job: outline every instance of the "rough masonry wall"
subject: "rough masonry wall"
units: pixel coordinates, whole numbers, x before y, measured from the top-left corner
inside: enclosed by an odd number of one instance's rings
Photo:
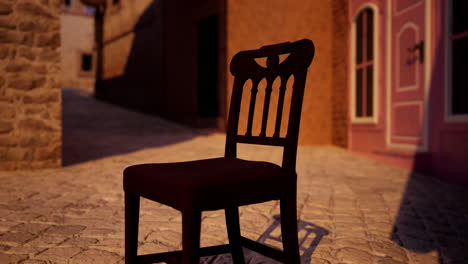
[[[348,10],[348,0],[333,0],[332,4],[333,16],[333,33],[332,66],[333,71],[332,86],[332,144],[342,147],[347,147],[348,123],[349,102],[348,97],[348,82],[349,42],[348,37],[350,26],[349,27]]]
[[[27,169],[61,166],[61,97],[60,74],[60,11],[61,1],[57,0],[48,1],[30,0],[0,0],[0,169]]]
[[[262,0],[258,1],[244,0],[229,0],[227,7],[227,61],[229,62],[236,53],[242,50],[255,49],[265,45],[297,40],[308,38],[314,41],[316,48],[316,55],[309,69],[304,100],[299,141],[300,144],[332,144],[332,114],[331,101],[333,80],[332,61],[333,42],[332,7],[332,0],[313,1],[293,0],[286,1],[282,0]],[[232,86],[233,80],[232,76],[228,73],[228,89]],[[226,94],[230,98],[231,90]],[[251,92],[245,95],[247,99]],[[259,129],[254,127],[254,131]]]

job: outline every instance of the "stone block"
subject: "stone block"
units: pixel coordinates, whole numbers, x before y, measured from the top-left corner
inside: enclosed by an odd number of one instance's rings
[[[0,43],[5,44],[13,43],[14,44],[20,42],[21,38],[21,37],[18,32],[16,32],[4,29],[0,29]]]
[[[11,15],[6,17],[0,17],[0,28],[11,29],[16,29],[16,24]]]
[[[27,161],[31,160],[32,156],[32,149],[28,148],[21,148],[15,147],[17,148],[10,148],[7,153],[5,159],[5,160],[10,161]]]
[[[52,92],[47,92],[35,95],[25,95],[22,101],[26,104],[45,104],[54,102],[58,102],[60,99],[60,92],[56,91],[50,91]]]
[[[48,73],[47,68],[45,65],[35,65],[37,66],[33,66],[33,70],[35,73],[42,74],[46,74]]]
[[[28,0],[30,1],[21,1],[23,2],[17,4],[16,9],[19,13],[23,13],[25,15],[35,16],[47,18],[57,18],[58,14],[55,14],[45,9],[34,1]]]
[[[0,88],[3,87],[3,86],[6,82],[5,78],[4,78],[0,76]]]
[[[51,117],[51,119],[56,120],[62,120],[62,109],[61,104],[56,104],[56,105],[50,108],[49,109],[49,113]]]
[[[4,160],[6,159],[7,151],[8,153],[8,148],[2,147],[0,147],[0,160]]]
[[[0,120],[0,134],[3,134],[8,133],[14,129],[13,122],[9,121],[6,121]]]
[[[8,83],[8,87],[15,89],[22,90],[30,90],[42,87],[46,82],[46,78],[42,77],[34,77],[26,76],[22,75],[24,76],[12,78]]]
[[[14,106],[15,105],[9,104],[0,104],[0,118],[12,119],[13,118],[16,116],[16,112]]]
[[[8,135],[0,135],[0,147],[14,147],[18,145],[17,139],[16,137],[12,137]]]
[[[40,61],[55,62],[59,62],[61,57],[60,52],[55,50],[44,50],[39,53],[39,59]]]
[[[60,145],[58,146],[50,146],[42,148],[36,149],[34,153],[34,160],[52,160],[57,159],[61,157],[61,147]]]
[[[46,110],[46,105],[32,105],[34,106],[29,106],[24,108],[24,114],[29,117],[34,115],[44,113]]]
[[[14,103],[15,101],[14,97],[10,95],[0,95],[0,102],[9,103]],[[1,80],[1,76],[0,78]]]
[[[13,7],[11,2],[2,1],[1,3],[0,1],[0,15],[7,15],[12,13],[13,11]]]
[[[28,119],[20,120],[18,123],[18,128],[22,130],[28,131],[36,133],[40,131],[59,131],[59,129],[50,125],[45,122],[44,121],[30,118],[26,118]]]
[[[5,46],[1,45],[3,46],[0,46],[0,59],[4,59],[8,56],[9,52],[9,48]]]
[[[39,47],[51,47],[56,48],[60,46],[60,33],[56,32],[52,33],[46,34],[41,34],[36,37],[35,45]]]
[[[21,72],[29,70],[31,68],[31,64],[30,63],[22,62],[11,62],[5,67],[5,71],[8,72]]]
[[[36,58],[36,54],[33,52],[31,48],[25,47],[21,47],[18,49],[18,53],[19,57],[25,58],[32,61],[33,60]]]
[[[33,46],[34,40],[34,33],[30,32],[25,32],[27,33],[23,33],[20,43],[21,44],[29,46]]]

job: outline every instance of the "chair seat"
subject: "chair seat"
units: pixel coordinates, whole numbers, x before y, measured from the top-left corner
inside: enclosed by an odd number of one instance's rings
[[[283,193],[296,188],[296,174],[286,170],[275,164],[266,162],[250,161],[234,158],[215,158],[193,161],[172,163],[152,164],[143,164],[131,166],[124,170],[124,191],[144,197],[151,200],[156,201],[182,211],[187,210],[215,210],[229,207],[280,199]]]

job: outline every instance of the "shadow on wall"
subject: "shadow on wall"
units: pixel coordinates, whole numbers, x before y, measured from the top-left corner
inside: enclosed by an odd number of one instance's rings
[[[467,159],[463,153],[454,153],[455,149],[451,149],[451,153],[440,151],[447,148],[440,141],[430,156],[426,154],[417,154],[414,159],[413,169],[406,186],[391,236],[392,240],[410,251],[417,253],[414,257],[418,263],[435,263],[433,258],[437,258],[440,264],[468,263],[468,198],[467,185],[457,185],[446,183],[434,178],[428,180],[428,176],[418,173],[426,171],[434,170],[434,161],[439,167],[441,163],[448,163],[442,165],[462,168],[466,168],[467,160],[464,165],[454,164],[453,157],[457,155],[463,159]],[[444,72],[443,63],[445,52],[442,48],[442,40],[438,43],[432,74],[431,93],[428,97],[432,100],[440,100],[436,88]],[[454,175],[436,175],[440,178],[466,181],[466,174],[459,172],[455,169],[451,169]],[[435,130],[434,121],[431,122],[429,131],[433,131],[433,137],[438,137],[440,132]],[[436,113],[432,111],[430,116],[435,117]],[[429,104],[434,106],[434,101]]]
[[[127,153],[142,149],[172,144],[190,139],[202,134],[196,131],[160,118],[130,111],[119,107],[102,102],[96,100],[81,90],[75,89],[63,89],[62,95],[63,107],[63,165],[65,166],[115,155]]]
[[[156,113],[160,114],[165,112],[166,105],[163,77],[163,65],[162,42],[163,36],[161,10],[161,1],[156,0],[151,2],[139,18],[134,27],[132,32],[124,32],[110,39],[104,40],[104,60],[106,72],[113,73],[113,77],[101,80],[96,89],[96,97],[100,99],[126,107],[149,113]],[[134,34],[126,63],[122,71],[119,67],[123,67],[120,57],[125,55],[125,51],[127,50],[126,41],[132,37],[133,33]]]

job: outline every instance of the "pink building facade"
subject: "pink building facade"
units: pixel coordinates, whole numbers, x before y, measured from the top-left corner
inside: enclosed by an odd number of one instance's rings
[[[349,108],[348,147],[351,151],[359,153],[405,168],[430,174],[443,179],[455,182],[468,183],[468,77],[467,55],[468,39],[468,23],[464,15],[468,10],[468,5],[465,0],[351,0],[349,4],[350,33],[349,38]]]

